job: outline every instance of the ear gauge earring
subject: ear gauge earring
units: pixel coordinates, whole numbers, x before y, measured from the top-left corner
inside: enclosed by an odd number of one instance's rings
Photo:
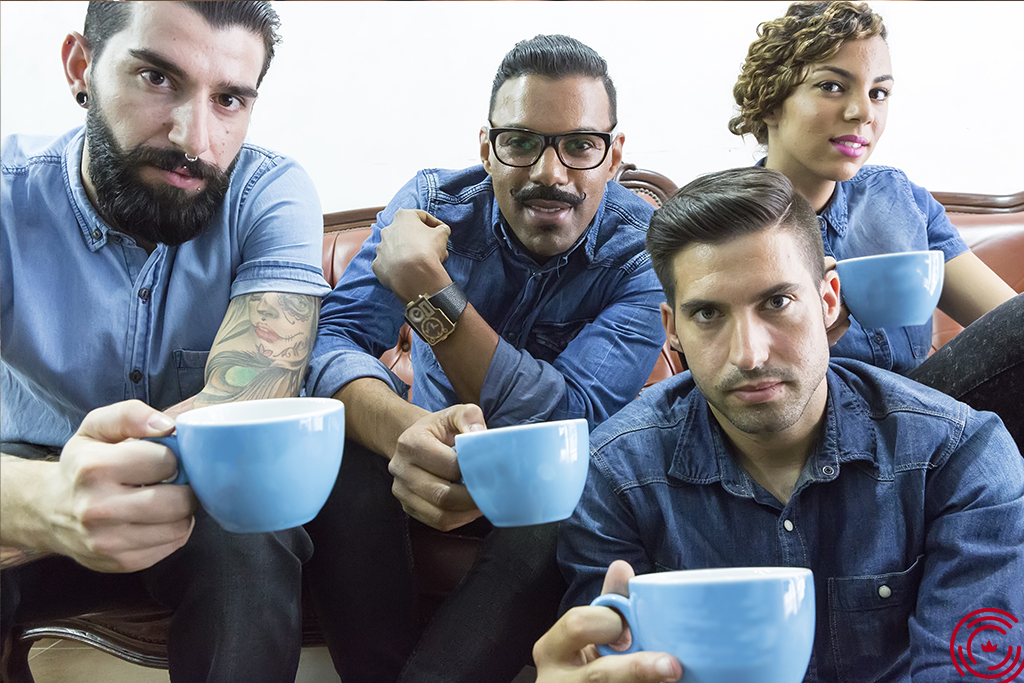
[[[79,91],[76,95],[76,100],[79,105],[83,108],[88,108],[88,97],[87,93],[83,91]]]

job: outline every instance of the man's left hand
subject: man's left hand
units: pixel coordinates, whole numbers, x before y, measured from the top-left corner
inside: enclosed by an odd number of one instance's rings
[[[461,476],[454,449],[454,436],[459,433],[485,429],[482,412],[477,405],[463,403],[425,416],[413,424],[399,437],[395,452],[389,463],[389,471],[394,478],[392,490],[410,516],[436,529],[447,531],[464,525],[481,516],[465,485],[458,482]]]
[[[447,244],[450,233],[450,227],[425,211],[401,209],[397,211],[393,223],[381,229],[381,241],[377,248],[372,270],[382,285],[388,288],[404,303],[411,301],[421,294],[432,295],[452,282],[442,264],[448,258]]]
[[[607,644],[615,650],[627,650],[631,641],[631,635],[621,615],[607,607],[580,606],[569,610],[534,646],[533,655],[538,672],[537,683],[587,683],[595,681],[610,683],[666,683],[679,680],[683,670],[675,658],[665,653],[643,651],[625,655],[600,656],[594,643]],[[618,559],[610,565],[605,577],[602,593],[613,592],[628,597],[628,581],[634,575],[632,566]]]

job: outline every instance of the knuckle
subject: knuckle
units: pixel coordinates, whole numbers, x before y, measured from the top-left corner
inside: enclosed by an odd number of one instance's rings
[[[588,625],[589,621],[583,613],[578,609],[574,608],[566,612],[563,618],[563,623],[566,634],[571,639],[575,641],[585,636],[589,631]]]
[[[439,508],[445,510],[449,509],[452,505],[452,498],[453,496],[451,487],[446,485],[438,485],[433,488],[431,499],[434,505]]]
[[[406,468],[406,464],[403,459],[398,454],[389,461],[388,470],[391,475],[396,478],[402,477],[404,475]]]

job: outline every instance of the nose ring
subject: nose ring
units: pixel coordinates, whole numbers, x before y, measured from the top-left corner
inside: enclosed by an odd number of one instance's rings
[[[193,162],[197,161],[198,157],[199,156],[191,157],[186,153],[185,154],[185,159],[189,162]]]

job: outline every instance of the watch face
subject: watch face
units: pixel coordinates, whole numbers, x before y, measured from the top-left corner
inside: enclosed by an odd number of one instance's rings
[[[454,325],[444,314],[429,303],[426,299],[421,297],[419,301],[411,303],[406,307],[406,318],[414,330],[431,346],[446,338],[454,329]]]

